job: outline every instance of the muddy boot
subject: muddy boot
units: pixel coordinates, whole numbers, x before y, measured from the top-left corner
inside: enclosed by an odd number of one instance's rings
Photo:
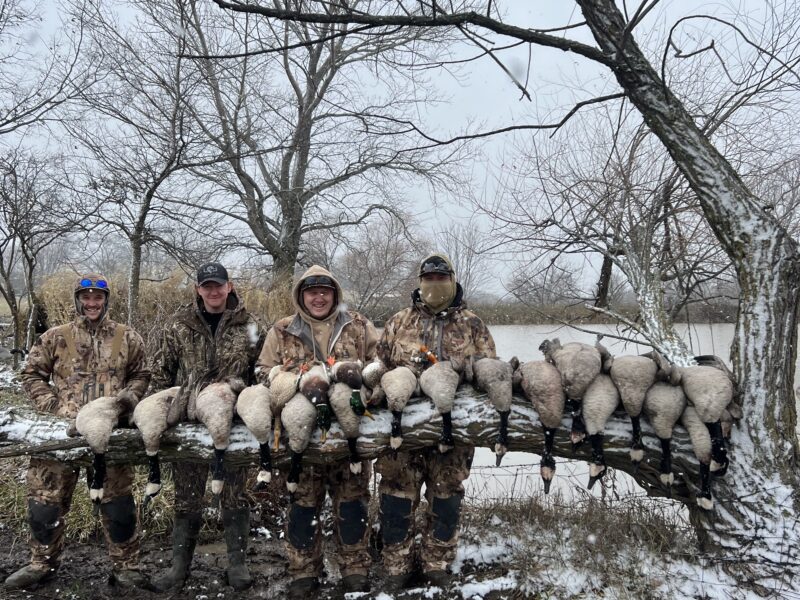
[[[56,568],[40,568],[32,565],[28,565],[18,570],[12,574],[5,580],[4,584],[7,589],[25,589],[33,587],[40,583],[44,583],[48,580],[53,578],[56,572]]]
[[[162,577],[153,582],[153,587],[158,591],[166,591],[182,587],[189,574],[189,569],[196,544],[201,524],[201,513],[190,512],[176,514],[173,532],[173,557],[171,569]]]
[[[370,592],[370,584],[369,580],[365,575],[359,574],[350,574],[342,578],[343,587],[346,593],[363,592]]]
[[[424,573],[424,578],[432,585],[445,589],[450,585],[451,580],[451,576],[446,570],[432,570]]]
[[[246,564],[246,552],[249,534],[249,507],[240,509],[222,509],[222,516],[229,563],[227,574],[228,584],[239,592],[251,586],[252,580]]]
[[[288,596],[289,600],[307,600],[313,597],[320,586],[319,581],[317,577],[304,577],[292,581],[289,585],[288,590]]]
[[[135,589],[135,588],[152,591],[153,587],[147,577],[137,570],[127,569],[114,569],[111,574],[109,581],[111,585],[124,589]]]

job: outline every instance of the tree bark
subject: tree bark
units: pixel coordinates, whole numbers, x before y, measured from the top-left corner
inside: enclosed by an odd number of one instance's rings
[[[597,43],[608,56],[614,56],[612,70],[626,94],[667,149],[699,199],[705,216],[736,268],[741,294],[732,358],[735,375],[742,386],[744,419],[731,435],[736,454],[727,477],[737,483],[720,490],[718,497],[720,508],[710,515],[692,511],[691,519],[707,549],[722,552],[734,560],[740,578],[743,568],[752,582],[763,581],[769,588],[796,575],[800,556],[800,536],[796,525],[799,514],[796,419],[792,380],[795,367],[800,260],[797,244],[748,190],[736,172],[695,124],[690,114],[660,78],[626,30],[625,20],[612,0],[577,0]]]
[[[660,442],[647,422],[642,422],[643,442],[647,453],[638,470],[634,471],[629,455],[631,429],[628,417],[620,412],[608,422],[605,438],[605,456],[608,466],[629,473],[649,495],[670,498],[694,506],[699,472],[687,434],[680,426],[676,428],[673,440],[673,470],[677,480],[670,490],[659,484]],[[15,406],[0,410],[0,459],[13,456],[36,455],[87,465],[93,460],[84,438],[67,438],[65,419],[37,413],[27,408]],[[476,393],[470,386],[463,386],[459,391],[453,411],[453,433],[456,443],[494,449],[500,419],[484,394]],[[205,426],[195,423],[182,423],[163,434],[160,455],[163,461],[212,461],[213,445]],[[400,450],[410,450],[437,445],[441,429],[441,420],[429,399],[419,398],[408,405],[403,416],[403,443]],[[538,416],[529,401],[516,396],[509,421],[509,446],[512,451],[539,453],[543,446],[543,434]],[[362,457],[371,459],[390,452],[391,413],[385,409],[376,409],[374,422],[362,417],[362,432],[357,445]],[[136,429],[119,428],[113,433],[107,454],[108,462],[145,464],[147,460],[140,434]],[[348,459],[348,447],[340,428],[335,422],[324,444],[320,444],[319,432],[315,433],[303,458],[308,463],[323,464]],[[241,423],[232,428],[231,442],[226,454],[227,464],[241,466],[258,464],[258,443]],[[565,418],[555,440],[554,454],[562,457],[588,461],[592,452],[586,443],[574,454],[569,437],[570,420]],[[279,451],[272,454],[275,466],[288,465],[288,451],[285,436]]]

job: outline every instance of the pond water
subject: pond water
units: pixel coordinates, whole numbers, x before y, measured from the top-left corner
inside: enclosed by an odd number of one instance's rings
[[[540,456],[531,453],[513,452],[506,454],[500,467],[495,467],[495,455],[490,449],[477,447],[471,475],[466,484],[468,498],[478,501],[493,498],[527,497],[541,494],[543,490],[539,473]],[[543,356],[538,347],[544,339],[560,338],[561,343],[580,342],[594,345],[597,332],[607,336],[622,335],[614,325],[592,325],[584,327],[585,331],[579,331],[568,327],[555,325],[503,325],[489,327],[495,340],[499,357],[506,359],[516,356],[522,361],[542,360]],[[705,324],[688,326],[678,324],[677,329],[694,355],[715,354],[729,364],[730,350],[734,332],[734,324]],[[601,485],[596,485],[592,491],[586,490],[588,475],[587,463],[556,457],[557,468],[550,494],[554,497],[559,493],[567,499],[588,494],[599,496],[604,493]],[[607,337],[601,341],[613,355],[646,353],[650,347]],[[606,486],[613,484],[618,494],[646,494],[626,473],[617,472],[614,478],[605,478]]]

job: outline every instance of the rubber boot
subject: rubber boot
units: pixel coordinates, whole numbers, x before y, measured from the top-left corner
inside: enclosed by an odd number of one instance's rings
[[[123,589],[135,589],[135,588],[153,591],[152,585],[146,576],[138,570],[128,569],[115,569],[112,572],[109,581],[110,584]]]
[[[162,577],[153,582],[153,587],[158,591],[162,592],[181,588],[189,575],[189,569],[194,552],[201,524],[201,513],[189,512],[176,514],[173,531],[173,557],[171,569]]]
[[[228,584],[238,591],[245,590],[251,586],[252,580],[246,564],[246,552],[250,530],[249,524],[250,518],[248,507],[238,509],[222,509],[222,517],[229,564],[227,571]]]
[[[5,580],[4,584],[7,589],[25,589],[33,587],[50,579],[56,574],[56,568],[43,569],[35,567],[32,565],[26,565],[13,573]]]

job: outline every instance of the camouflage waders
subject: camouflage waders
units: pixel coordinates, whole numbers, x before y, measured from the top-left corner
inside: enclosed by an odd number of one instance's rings
[[[327,491],[331,493],[334,515],[334,536],[337,560],[342,576],[355,575],[367,575],[371,561],[368,546],[369,529],[368,514],[369,493],[368,486],[372,470],[370,461],[362,461],[362,472],[358,474],[351,473],[348,460],[329,466],[312,465],[304,467],[294,498],[294,502],[290,505],[286,528],[286,548],[289,561],[289,572],[292,580],[321,576],[323,564],[320,513]]]
[[[28,494],[28,515],[31,531],[30,541],[31,553],[31,565],[42,570],[58,567],[64,545],[65,517],[69,511],[73,493],[79,479],[80,469],[57,461],[35,458],[31,458],[27,474]],[[136,512],[132,492],[134,469],[131,465],[109,465],[104,486],[104,494],[101,506],[102,524],[109,554],[115,570],[137,570],[139,558],[139,541]]]
[[[173,465],[173,477],[175,488],[175,513],[201,513],[205,505],[204,499],[210,466],[208,463],[197,463],[183,462],[178,465]],[[248,467],[234,468],[226,467],[225,480],[221,495],[220,502],[222,509],[237,509],[249,507],[246,497],[244,493],[247,477]]]
[[[379,487],[384,566],[389,575],[402,575],[411,573],[415,560],[415,539],[414,514],[419,503],[422,484],[426,484],[426,498],[428,506],[419,556],[423,572],[445,571],[454,559],[457,545],[461,505],[464,494],[463,482],[468,478],[474,451],[474,447],[461,445],[443,455],[437,449],[431,448],[410,452],[398,452],[396,457],[385,455],[376,460],[375,469],[381,476]]]

